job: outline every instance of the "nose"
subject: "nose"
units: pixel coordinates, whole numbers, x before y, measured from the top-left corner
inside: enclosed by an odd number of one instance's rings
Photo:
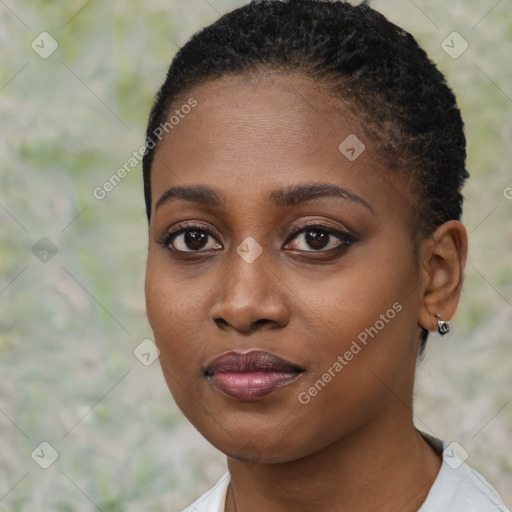
[[[285,285],[270,266],[269,259],[262,254],[254,261],[249,263],[234,252],[230,268],[218,285],[219,290],[211,309],[211,317],[220,329],[233,329],[243,332],[249,332],[263,326],[270,328],[283,328],[289,321],[289,311],[288,302],[283,292]]]

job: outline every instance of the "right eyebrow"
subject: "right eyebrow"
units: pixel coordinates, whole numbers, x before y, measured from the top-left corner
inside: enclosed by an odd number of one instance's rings
[[[162,194],[156,203],[155,210],[174,199],[179,199],[196,202],[214,207],[220,207],[224,202],[221,193],[216,190],[205,186],[197,185],[195,186],[180,186],[172,187]]]

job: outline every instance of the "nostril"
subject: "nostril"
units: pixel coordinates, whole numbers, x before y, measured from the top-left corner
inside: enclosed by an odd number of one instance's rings
[[[215,318],[214,320],[217,326],[221,328],[228,326],[228,322],[226,321],[222,318]]]
[[[258,319],[250,324],[246,329],[242,329],[238,326],[237,329],[245,331],[251,331],[257,328],[270,322],[272,322],[272,320],[268,319]],[[229,322],[224,319],[220,317],[219,318],[215,318],[214,320],[217,326],[222,329],[229,326]]]
[[[250,327],[251,329],[260,326],[258,325],[263,325],[272,321],[269,319],[258,319],[258,320],[252,323]]]

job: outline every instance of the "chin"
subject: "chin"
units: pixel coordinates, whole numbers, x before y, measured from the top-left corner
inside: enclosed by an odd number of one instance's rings
[[[225,431],[221,437],[216,436],[217,432],[212,436],[205,432],[200,432],[212,445],[228,457],[238,461],[254,464],[275,464],[291,462],[306,457],[315,452],[318,447],[304,439],[300,440],[297,436],[285,435],[286,442],[282,439],[270,439],[268,435],[260,430],[252,432],[246,430],[244,433],[235,434],[231,435]]]

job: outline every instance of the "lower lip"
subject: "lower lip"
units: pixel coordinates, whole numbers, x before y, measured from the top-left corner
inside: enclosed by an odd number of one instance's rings
[[[260,399],[268,395],[278,389],[289,384],[301,374],[296,372],[253,372],[251,373],[218,373],[209,377],[210,382],[219,390],[223,393],[236,400],[247,401],[252,401]]]

